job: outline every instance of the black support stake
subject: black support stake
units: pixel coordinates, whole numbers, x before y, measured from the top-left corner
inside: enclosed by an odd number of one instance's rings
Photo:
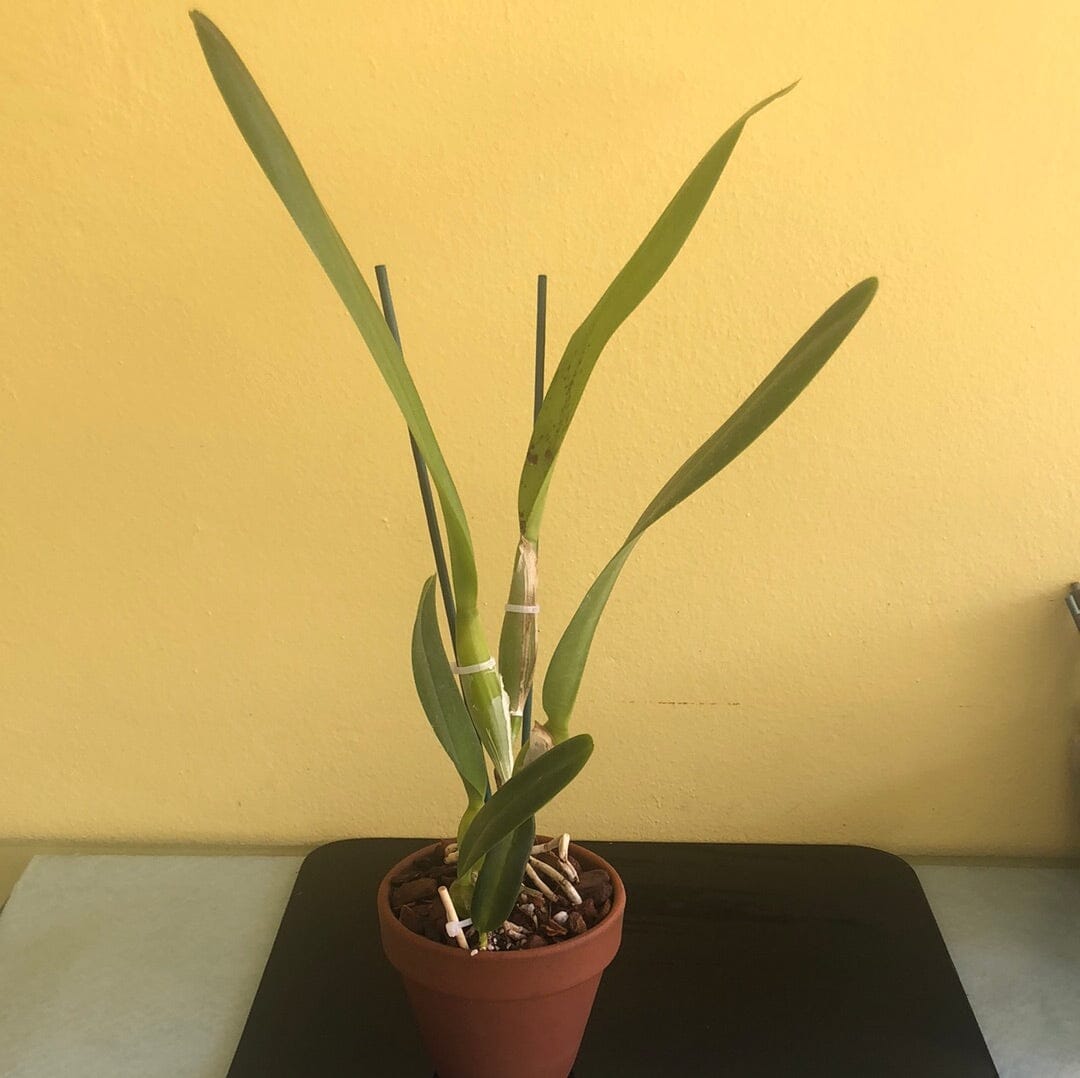
[[[534,425],[544,399],[545,385],[546,318],[547,312],[547,275],[540,274],[537,280],[536,330],[535,337],[533,415]],[[522,730],[522,742],[527,742],[531,733],[533,702],[533,693],[531,687],[523,707]]]
[[[446,558],[427,469],[415,440],[410,431],[409,438],[439,583],[443,599],[452,646],[456,655],[456,612]],[[376,277],[384,316],[397,345],[401,348],[401,340],[391,294],[386,265],[375,266]]]

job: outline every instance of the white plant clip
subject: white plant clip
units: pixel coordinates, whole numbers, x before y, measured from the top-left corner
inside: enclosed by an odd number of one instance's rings
[[[448,934],[457,941],[459,947],[467,951],[470,949],[453,903],[448,890],[445,886],[440,886],[437,891],[446,915]],[[450,930],[451,923],[455,926],[454,930]]]
[[[489,657],[488,659],[480,663],[462,667],[457,665],[453,666],[454,673],[458,676],[464,676],[496,669],[496,661],[493,657]]]

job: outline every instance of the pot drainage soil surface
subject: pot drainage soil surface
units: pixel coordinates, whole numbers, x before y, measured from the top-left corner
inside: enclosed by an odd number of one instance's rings
[[[604,869],[582,870],[579,862],[571,856],[570,861],[580,877],[573,886],[582,900],[579,906],[562,894],[553,899],[524,883],[515,908],[508,919],[517,929],[501,929],[489,934],[489,950],[502,951],[540,948],[582,934],[597,924],[610,912],[613,887],[608,873]],[[443,840],[430,854],[418,859],[405,872],[393,877],[390,898],[391,909],[406,928],[433,941],[456,948],[457,942],[446,933],[447,918],[437,893],[439,886],[450,886],[456,878],[456,865],[444,863],[448,840]],[[558,868],[558,862],[553,853],[543,853],[538,857],[553,868]],[[478,946],[477,932],[469,927],[466,938],[472,947]]]

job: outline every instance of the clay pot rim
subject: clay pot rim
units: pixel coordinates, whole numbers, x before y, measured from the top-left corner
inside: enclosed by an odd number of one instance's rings
[[[597,936],[610,927],[621,925],[621,914],[625,908],[625,889],[619,874],[608,861],[587,847],[571,842],[570,849],[586,860],[595,862],[594,867],[606,869],[612,882],[613,890],[611,911],[600,922],[581,935],[539,948],[524,950],[491,952],[486,950],[474,956],[460,947],[450,948],[411,931],[402,924],[389,905],[390,880],[405,866],[440,845],[435,842],[414,851],[391,867],[381,880],[377,894],[377,905],[380,911],[385,910],[388,916],[381,919],[385,928],[423,953],[437,954],[446,957],[457,952],[462,958],[472,961],[497,962],[509,965],[515,962],[533,962],[553,959],[556,955],[570,957],[574,951],[596,943]]]

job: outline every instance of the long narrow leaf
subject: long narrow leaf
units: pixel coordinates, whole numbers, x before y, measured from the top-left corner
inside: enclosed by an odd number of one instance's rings
[[[518,507],[522,534],[536,542],[543,508],[543,495],[553,466],[595,364],[607,342],[662,277],[682,247],[708,201],[750,117],[793,89],[793,84],[769,96],[748,110],[719,138],[687,178],[647,235],[570,339],[549,386],[534,427],[519,482]]]
[[[394,397],[420,449],[438,493],[447,529],[457,605],[468,610],[476,604],[476,573],[471,538],[460,499],[404,359],[367,284],[318,197],[302,165],[274,113],[232,45],[212,21],[196,10],[190,13],[201,46],[215,82],[245,141],[326,273],[356,325]]]
[[[220,30],[200,12],[191,12],[195,28],[212,75],[243,137],[347,308],[394,397],[424,459],[441,504],[446,528],[457,610],[455,645],[462,666],[482,664],[492,656],[477,617],[477,577],[471,536],[457,492],[400,349],[359,270],[320,201],[276,117],[242,61]],[[491,671],[469,676],[464,687],[472,720],[501,775],[506,775],[511,764],[509,720],[503,707],[498,679]]]
[[[487,779],[482,749],[445,652],[437,621],[434,585],[435,578],[431,577],[424,584],[415,619],[412,638],[412,665],[415,683],[421,703],[431,726],[462,780],[470,800],[483,800]]]
[[[587,734],[580,734],[563,742],[517,773],[496,792],[475,817],[460,844],[458,872],[459,878],[468,872],[478,860],[535,814],[577,776],[592,753],[593,741]]]
[[[689,457],[646,508],[621,547],[590,588],[555,649],[542,689],[548,729],[557,742],[566,736],[569,721],[597,625],[619,574],[638,540],[649,527],[723,469],[765,431],[802,392],[851,331],[869,305],[878,287],[874,277],[857,284],[836,302],[809,329],[726,422]]]
[[[529,817],[526,821],[494,847],[485,857],[478,876],[470,908],[470,915],[475,928],[481,932],[489,932],[499,927],[510,915],[522,886],[523,876],[535,837],[535,817]]]

